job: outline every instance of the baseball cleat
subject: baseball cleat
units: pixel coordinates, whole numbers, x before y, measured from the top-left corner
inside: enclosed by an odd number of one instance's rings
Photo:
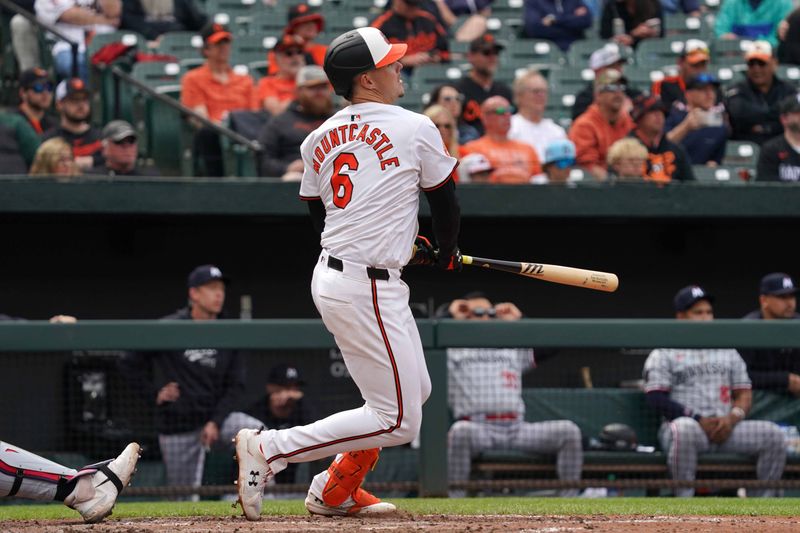
[[[239,497],[238,503],[240,504],[245,516],[248,520],[255,521],[259,520],[261,515],[263,492],[269,480],[273,475],[260,449],[259,443],[256,437],[262,431],[250,429],[241,429],[235,439],[236,459],[238,463],[238,478],[236,483]]]
[[[312,514],[328,516],[351,516],[380,515],[396,512],[396,505],[381,500],[363,489],[359,487],[341,505],[328,505],[318,496],[309,490],[305,503],[307,510]]]
[[[140,456],[140,446],[136,443],[130,443],[119,456],[112,460],[85,467],[98,469],[89,479],[93,487],[93,496],[86,500],[69,502],[69,497],[65,500],[65,504],[79,512],[86,523],[96,523],[110,515],[119,495],[129,483],[134,473],[137,462]],[[77,500],[77,495],[72,497]],[[73,494],[78,493],[77,489]]]

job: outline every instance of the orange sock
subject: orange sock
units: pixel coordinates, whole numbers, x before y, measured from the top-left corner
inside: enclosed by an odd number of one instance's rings
[[[322,498],[325,504],[331,506],[339,506],[359,488],[368,472],[373,468],[378,459],[380,448],[353,451],[342,454],[341,458],[335,459],[328,469],[329,478],[323,490]]]

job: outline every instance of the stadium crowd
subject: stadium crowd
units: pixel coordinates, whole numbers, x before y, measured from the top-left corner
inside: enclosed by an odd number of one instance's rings
[[[451,153],[464,159],[458,178],[469,183],[473,167],[491,183],[521,184],[576,181],[581,179],[667,182],[704,179],[729,162],[727,156],[736,150],[749,155],[734,174],[745,179],[795,182],[800,174],[795,138],[798,134],[797,77],[778,67],[799,62],[798,13],[791,0],[723,0],[721,4],[696,0],[545,0],[464,2],[460,0],[393,0],[375,4],[359,22],[380,28],[390,41],[408,43],[409,52],[402,60],[408,94],[401,103],[431,116]],[[262,40],[261,61],[243,65],[239,51],[255,30],[242,30],[227,12],[213,11],[214,2],[117,0],[99,2],[38,0],[16,0],[17,4],[79,44],[75,69],[69,43],[41,36],[40,28],[21,15],[3,14],[17,68],[18,104],[0,112],[0,156],[3,174],[71,175],[159,175],[138,138],[143,134],[128,123],[105,129],[97,122],[98,88],[89,66],[129,58],[121,31],[138,35],[148,45],[134,57],[139,62],[179,62],[180,102],[200,116],[261,143],[254,170],[261,176],[296,180],[303,173],[298,150],[304,136],[346,102],[335,97],[319,68],[333,33],[325,31],[334,9],[348,9],[331,1],[280,5],[287,24]],[[227,175],[219,129],[194,119],[194,175]],[[196,57],[177,57],[161,43],[195,31],[191,46]],[[49,142],[53,137],[65,140],[73,152]],[[105,34],[113,35],[104,47],[92,46]]]

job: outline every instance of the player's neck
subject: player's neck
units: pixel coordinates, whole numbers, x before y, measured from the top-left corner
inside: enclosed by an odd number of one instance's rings
[[[376,91],[365,89],[357,94],[353,95],[351,102],[352,105],[367,103],[393,104],[395,100],[391,99]]]

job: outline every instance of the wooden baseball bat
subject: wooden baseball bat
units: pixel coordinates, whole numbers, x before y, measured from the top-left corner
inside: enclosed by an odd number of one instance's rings
[[[462,254],[462,264],[504,271],[528,277],[535,278],[550,282],[608,292],[614,292],[618,287],[619,282],[616,274],[558,265],[506,261],[470,256]]]

